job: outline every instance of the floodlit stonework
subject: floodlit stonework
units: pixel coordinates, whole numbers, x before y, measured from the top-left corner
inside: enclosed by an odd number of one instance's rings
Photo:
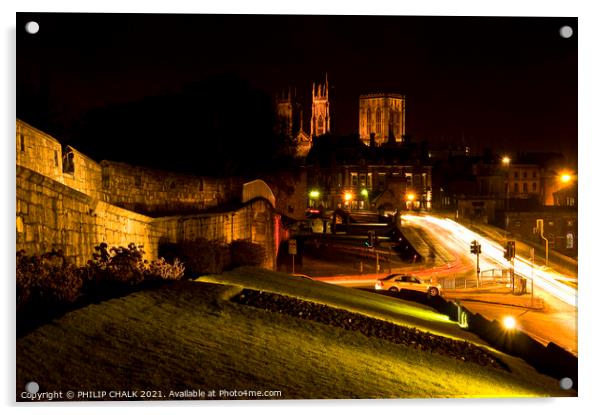
[[[16,170],[16,224],[17,250],[23,249],[30,254],[39,254],[60,248],[75,264],[81,265],[91,258],[95,246],[103,242],[112,246],[143,245],[148,259],[156,259],[160,243],[177,243],[203,238],[228,243],[234,240],[243,239],[263,245],[268,255],[263,266],[274,269],[279,241],[280,216],[275,210],[275,201],[247,194],[247,203],[241,203],[242,183],[235,180],[219,180],[159,171],[105,161],[98,163],[68,146],[63,153],[61,144],[55,139],[17,119],[16,130],[17,145]],[[193,208],[198,212],[209,207],[218,207],[221,202],[232,202],[236,193],[238,200],[237,206],[217,213],[189,213]],[[134,207],[144,212],[157,213],[168,211],[188,213],[165,216],[158,216],[133,212]]]
[[[312,111],[310,137],[313,137],[322,135],[330,132],[330,112],[329,93],[328,78],[326,74],[325,84],[320,83],[312,85]]]
[[[366,145],[370,145],[370,135],[374,134],[376,145],[381,145],[389,140],[397,142],[402,142],[405,134],[405,116],[406,108],[405,97],[399,94],[385,93],[371,94],[361,95],[359,101],[359,126],[360,138]]]

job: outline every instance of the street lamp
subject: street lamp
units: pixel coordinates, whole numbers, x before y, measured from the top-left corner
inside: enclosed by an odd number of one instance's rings
[[[321,193],[317,190],[311,190],[309,194],[310,198],[315,199],[319,198],[320,194]]]
[[[505,223],[505,240],[507,240],[508,217],[509,203],[509,196],[510,182],[509,184],[510,177],[510,173],[509,169],[506,170],[505,191],[504,209],[505,213],[504,221]],[[507,169],[510,165],[511,159],[507,156],[502,157],[502,163]]]
[[[572,180],[572,175],[568,174],[569,173],[565,173],[560,176],[560,181],[563,183],[567,184],[571,182]]]
[[[347,203],[352,200],[353,196],[351,192],[345,192],[344,195],[344,199],[346,203],[347,201]]]
[[[369,196],[368,195],[368,190],[364,188],[364,189],[361,190],[361,195],[365,197]]]
[[[407,195],[406,193],[406,198],[407,204],[406,202],[406,207],[408,207],[407,205],[409,204],[409,209],[412,210],[413,208],[413,203],[416,197],[417,196],[413,193],[408,193]]]
[[[514,317],[510,316],[506,316],[503,320],[503,325],[506,330],[514,330],[516,327],[516,321]]]

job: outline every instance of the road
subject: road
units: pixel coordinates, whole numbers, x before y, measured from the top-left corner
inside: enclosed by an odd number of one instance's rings
[[[532,306],[530,295],[517,296],[508,291],[483,291],[470,294],[464,290],[450,290],[445,293],[447,297],[458,299],[471,311],[481,313],[487,318],[500,320],[507,315],[514,316],[523,330],[543,343],[553,341],[572,353],[577,354],[577,293],[575,288],[565,283],[568,277],[550,268],[542,269],[518,254],[514,261],[515,274],[533,282],[535,302]],[[402,220],[420,228],[441,244],[442,248],[455,253],[457,261],[476,261],[476,255],[470,254],[469,249],[470,244],[474,239],[481,244],[482,250],[480,269],[511,267],[511,263],[504,258],[504,248],[497,242],[476,233],[454,221],[429,215],[403,215]]]
[[[409,273],[424,278],[438,279],[447,288],[451,280],[466,281],[468,289],[444,289],[446,297],[458,300],[467,308],[488,318],[501,320],[504,316],[511,315],[516,318],[521,329],[545,344],[551,341],[577,355],[577,293],[573,283],[567,285],[567,281],[576,281],[576,275],[566,275],[553,269],[535,265],[521,255],[517,255],[514,262],[515,274],[529,280],[527,287],[529,291],[533,280],[533,304],[530,295],[514,295],[509,288],[504,285],[481,286],[476,290],[476,255],[471,254],[469,249],[471,241],[476,240],[481,244],[480,270],[494,270],[508,269],[512,265],[503,257],[504,249],[498,241],[479,234],[452,220],[431,215],[421,215],[411,214],[401,216],[402,229],[413,229],[416,237],[422,240],[416,242],[432,252],[432,258],[422,263],[410,264],[393,261],[393,272]],[[373,288],[376,278],[385,275],[388,270],[384,269],[378,275],[373,267],[364,270],[364,275],[350,268],[337,275],[322,274],[321,280],[350,287]],[[333,261],[327,261],[331,269],[337,269]]]

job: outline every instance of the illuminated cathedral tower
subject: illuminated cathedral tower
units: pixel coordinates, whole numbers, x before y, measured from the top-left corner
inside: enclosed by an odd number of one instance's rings
[[[325,84],[317,84],[313,83],[312,88],[312,113],[310,131],[310,136],[313,137],[322,135],[330,132],[330,119],[329,96],[328,79],[326,74]]]
[[[307,155],[311,146],[311,141],[309,136],[303,130],[303,113],[301,103],[297,100],[296,89],[292,91],[290,87],[277,96],[276,101],[276,108],[277,118],[276,133],[292,138],[297,147],[297,155],[303,157]]]

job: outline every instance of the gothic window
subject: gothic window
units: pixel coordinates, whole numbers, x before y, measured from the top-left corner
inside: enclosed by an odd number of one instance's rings
[[[514,183],[514,193],[518,193],[519,191],[519,185],[518,183]]]
[[[58,156],[58,151],[56,150],[54,150],[54,161],[55,167],[58,167],[59,163]]]
[[[376,132],[377,134],[381,134],[381,112],[379,107],[376,112]]]
[[[523,193],[527,193],[528,191],[528,185],[525,181],[525,183],[523,183]]]
[[[317,127],[318,134],[322,134],[323,132],[324,124],[324,120],[321,114],[318,119],[318,129]]]
[[[532,184],[532,191],[535,192],[537,191],[537,184],[538,183],[534,182]]]
[[[20,134],[20,147],[21,151],[25,151],[25,138],[24,134]]]
[[[366,118],[366,126],[367,132],[369,135],[372,131],[371,130],[372,123],[371,125],[371,112],[369,108],[367,109]]]

